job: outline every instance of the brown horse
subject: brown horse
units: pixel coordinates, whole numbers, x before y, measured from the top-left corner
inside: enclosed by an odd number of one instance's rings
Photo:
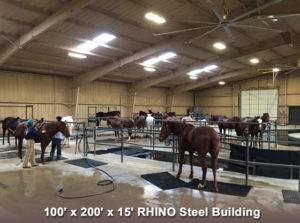
[[[4,146],[5,135],[6,131],[8,131],[7,138],[8,144],[10,144],[10,134],[14,134],[14,132],[16,129],[17,125],[21,123],[22,121],[19,117],[15,118],[11,117],[6,117],[3,121],[2,125],[3,135],[3,144]],[[15,139],[16,147],[17,145],[17,140]]]
[[[208,123],[211,125],[215,124],[212,122],[218,122],[224,119],[227,119],[227,117],[222,115],[211,115],[211,118],[210,116],[209,121],[212,121]]]
[[[144,115],[140,115],[136,114],[137,115],[133,115],[133,118],[135,126],[140,133],[141,130],[143,134],[144,133],[144,129],[146,126],[146,117]]]
[[[180,158],[180,163],[178,172],[176,177],[179,178],[181,174],[185,151],[189,151],[191,170],[189,178],[193,178],[193,158],[194,152],[198,152],[198,156],[202,169],[202,178],[201,182],[198,186],[198,188],[205,187],[206,183],[206,174],[207,170],[206,159],[206,155],[208,152],[211,154],[213,175],[214,175],[214,183],[213,190],[217,191],[216,171],[217,165],[218,156],[220,148],[220,139],[216,131],[212,128],[208,126],[201,126],[196,128],[192,125],[179,122],[169,121],[164,121],[162,127],[159,137],[160,142],[164,140],[172,133],[178,137],[179,152]]]
[[[38,129],[41,133],[44,129],[45,131],[46,132],[41,135],[36,143],[41,143],[41,151],[42,149],[41,158],[43,165],[44,163],[44,155],[46,147],[48,146],[51,141],[53,137],[58,131],[62,132],[65,136],[66,137],[70,137],[70,134],[65,122],[50,122],[46,123],[46,122],[41,123],[37,122],[38,123],[34,123],[34,124]],[[18,140],[18,150],[20,159],[22,159],[22,146],[23,140],[25,137],[25,131],[27,127],[27,123],[23,122],[18,125],[15,132],[15,136]]]
[[[107,119],[107,123],[109,126],[110,124],[112,128],[127,128],[128,134],[129,136],[127,141],[130,141],[132,133],[132,130],[131,130],[134,126],[134,122],[132,118],[122,118],[108,117]],[[114,130],[115,134],[116,140],[119,140],[119,130]]]
[[[231,129],[236,129],[236,127],[239,123],[241,120],[241,118],[236,116],[235,116],[231,118],[223,118],[223,119],[221,118],[218,123],[218,127],[219,127],[220,134],[222,134],[222,130],[224,131],[224,135],[226,135],[226,130],[228,129],[233,130]]]

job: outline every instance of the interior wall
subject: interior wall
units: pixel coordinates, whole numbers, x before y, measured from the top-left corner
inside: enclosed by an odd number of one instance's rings
[[[295,71],[289,74],[279,74],[273,85],[272,75],[266,75],[243,81],[237,82],[223,86],[220,86],[208,89],[204,89],[196,92],[195,102],[197,107],[198,106],[202,108],[203,113],[211,115],[225,115],[229,117],[236,116],[240,116],[240,92],[243,90],[269,89],[278,88],[279,90],[278,117],[278,122],[281,124],[287,124],[288,122],[289,106],[300,106],[300,90],[299,86],[300,80],[300,71]]]
[[[25,73],[0,71],[0,121],[9,116],[25,118],[25,114],[25,105],[33,105],[33,118],[38,119],[42,117],[46,120],[54,120],[57,115],[65,116],[70,115],[74,116],[75,112],[75,105],[77,92],[77,88],[73,84],[72,80],[67,77],[51,76]],[[77,113],[77,117],[82,119],[79,121],[87,120],[88,114],[88,108],[90,105],[90,116],[94,115],[95,111],[94,107],[98,106],[96,111],[107,111],[108,107],[112,110],[120,110],[120,95],[122,95],[122,116],[131,116],[132,112],[136,113],[141,110],[146,111],[150,109],[154,112],[159,112],[173,111],[180,115],[185,115],[187,109],[193,105],[193,94],[189,92],[173,97],[168,94],[168,90],[164,88],[149,88],[135,93],[128,84],[121,84],[117,83],[96,81],[79,88],[79,93]],[[24,107],[15,107],[17,106],[24,106]],[[135,94],[138,96],[131,96]]]

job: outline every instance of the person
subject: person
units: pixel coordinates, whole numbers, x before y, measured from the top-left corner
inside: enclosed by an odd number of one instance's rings
[[[42,134],[43,133],[45,133],[45,130],[42,131],[42,133],[37,130],[35,126],[33,126],[33,122],[30,118],[27,122],[27,127],[25,132],[26,146],[26,151],[23,166],[23,168],[29,168],[28,163],[30,161],[32,167],[38,166],[36,163],[35,157],[34,144]]]
[[[58,131],[54,136],[52,140],[52,144],[51,149],[50,156],[48,160],[51,161],[52,161],[54,157],[55,149],[57,146],[57,156],[56,160],[60,160],[61,158],[61,143],[64,138],[63,134],[61,133],[63,132]],[[57,122],[61,122],[62,118],[61,116],[57,116],[56,118]]]

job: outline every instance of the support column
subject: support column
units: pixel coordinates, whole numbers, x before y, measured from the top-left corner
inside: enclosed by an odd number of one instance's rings
[[[172,94],[173,95],[168,95],[167,93],[166,98],[166,112],[172,112],[174,100],[174,95]]]
[[[78,117],[78,109],[79,95],[80,88],[78,87],[77,86],[76,97],[75,107],[74,118],[77,119]]]

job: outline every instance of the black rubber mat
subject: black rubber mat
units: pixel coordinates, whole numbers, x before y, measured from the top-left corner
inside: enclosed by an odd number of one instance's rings
[[[169,173],[167,172],[160,172],[162,173],[157,173],[141,175],[141,177],[158,187],[164,190],[179,188],[184,187],[192,189],[196,189],[199,190],[197,187],[201,180],[197,179],[193,179],[191,182],[187,183],[179,179],[178,179]],[[249,192],[251,188],[251,186],[240,185],[228,183],[218,182],[218,192],[215,193],[217,193],[235,196],[246,197]],[[206,183],[206,187],[200,190],[202,190],[212,192],[213,182],[211,181],[207,181]]]
[[[100,166],[108,164],[106,163],[94,160],[89,159],[87,164],[87,160],[84,158],[80,159],[65,161],[65,163],[66,163],[77,166],[84,168],[91,168],[93,166]]]
[[[117,152],[121,150],[121,147],[114,147],[116,148],[112,148],[104,150],[96,150],[96,155],[100,155],[109,153],[113,153]],[[90,151],[87,153],[94,154],[94,151]],[[125,147],[124,150],[126,149]]]
[[[108,138],[106,139],[97,140],[94,142],[101,143],[116,143],[115,139],[113,138]]]
[[[14,152],[11,152],[7,151],[7,153],[0,154],[0,159],[6,159],[15,158],[19,157],[18,152],[16,149]],[[41,152],[40,150],[35,150],[35,154],[37,155],[42,153]],[[25,151],[23,148],[22,153],[22,154],[23,159],[25,155]]]
[[[143,149],[137,148],[126,148],[124,151],[124,155],[129,156],[134,156],[138,154],[145,153],[151,153],[151,151]],[[121,153],[120,149],[119,151],[113,153],[117,154],[121,154]]]
[[[230,183],[218,182],[218,192],[215,193],[217,193],[229,195],[242,197],[246,197],[248,194],[251,188],[251,186],[242,185],[234,184]],[[199,186],[200,180],[198,179],[194,179],[186,185],[188,186],[186,187],[193,189],[198,189],[198,184]],[[199,190],[214,192],[216,191],[212,191],[213,185],[213,181],[206,181],[206,187]]]
[[[54,158],[50,161],[48,158],[50,157],[46,157],[44,158],[45,162],[56,162],[57,160],[56,161],[56,156],[54,156]],[[41,158],[36,158],[36,162],[39,163],[41,163]],[[62,157],[61,156],[60,160],[65,160],[68,158]]]
[[[169,173],[167,172],[160,172],[162,173],[157,173],[147,174],[141,175],[142,178],[146,180],[163,190],[167,190],[172,189],[184,187],[188,184],[187,183],[179,179],[178,179]]]
[[[296,191],[284,190],[282,190],[282,193],[284,202],[289,203],[293,203],[300,204],[300,192]]]

